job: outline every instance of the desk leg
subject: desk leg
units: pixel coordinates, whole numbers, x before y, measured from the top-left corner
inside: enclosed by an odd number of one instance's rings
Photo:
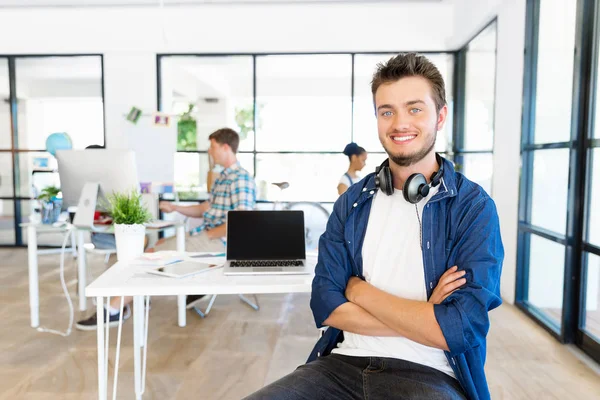
[[[135,391],[136,399],[141,399],[142,393],[142,379],[141,356],[141,350],[143,346],[144,321],[144,311],[143,296],[134,296],[133,301],[133,319],[134,331],[133,335],[134,343],[133,347],[134,353],[134,373]]]
[[[108,358],[108,353],[105,354],[104,319],[103,317],[104,309],[103,305],[104,301],[104,297],[97,297],[96,301],[97,315],[97,341],[98,363],[98,396],[99,400],[107,400],[107,378],[105,366],[106,359]]]
[[[177,296],[178,316],[178,327],[186,327],[186,296],[184,295]],[[185,230],[183,225],[178,225],[176,233],[177,247],[177,251],[182,253],[185,252]]]
[[[86,284],[86,257],[84,245],[84,230],[77,230],[77,244],[78,256],[77,260],[78,264],[78,287],[79,311],[85,311],[87,307],[86,304],[85,290]]]
[[[77,236],[75,232],[75,228],[74,228],[70,230],[70,237],[72,254],[73,258],[77,258],[78,255],[77,250],[78,249],[77,244]]]
[[[37,235],[35,226],[31,225],[27,227],[28,253],[28,267],[29,289],[30,311],[31,327],[35,328],[39,327],[39,277],[38,268],[37,245]]]
[[[181,327],[185,327],[186,325],[186,295],[179,295],[177,296],[178,318],[178,326]]]

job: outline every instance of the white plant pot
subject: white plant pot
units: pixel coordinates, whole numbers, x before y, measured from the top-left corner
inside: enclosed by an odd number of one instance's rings
[[[114,227],[117,255],[118,261],[128,261],[136,258],[143,254],[144,248],[145,226],[140,224],[129,225],[123,224],[115,224]]]

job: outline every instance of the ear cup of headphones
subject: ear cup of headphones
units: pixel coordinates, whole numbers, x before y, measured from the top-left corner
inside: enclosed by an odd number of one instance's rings
[[[375,183],[378,188],[384,193],[389,196],[393,194],[394,190],[393,185],[393,181],[390,168],[386,166],[382,166],[378,169],[375,179]]]
[[[429,186],[424,176],[420,173],[416,173],[409,176],[409,177],[405,182],[403,188],[403,195],[404,199],[410,203],[415,204],[420,201],[429,194]]]

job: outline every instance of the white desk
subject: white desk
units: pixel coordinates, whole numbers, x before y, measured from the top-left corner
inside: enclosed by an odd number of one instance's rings
[[[188,294],[264,294],[310,292],[313,275],[264,275],[242,276],[225,276],[222,269],[206,272],[187,278],[180,279],[156,276],[144,273],[150,267],[138,266],[131,266],[126,263],[117,263],[86,288],[86,296],[97,298],[97,313],[102,316],[104,300],[111,297],[134,296],[133,316],[134,333],[134,374],[136,399],[141,399],[145,386],[145,356],[142,364],[142,348],[147,352],[148,315],[144,305],[144,297],[149,296],[167,296],[171,295],[184,296]],[[109,331],[99,318],[97,328],[98,376],[99,400],[107,400],[108,370],[108,355]],[[224,258],[201,259],[205,262],[224,262]],[[316,256],[311,256],[307,261],[313,268],[316,264]],[[117,354],[119,354],[121,325],[118,333]],[[115,370],[118,371],[118,359],[115,363]],[[113,382],[113,391],[117,382]]]
[[[67,225],[59,227],[37,223],[22,223],[21,227],[27,228],[29,294],[30,304],[30,313],[31,327],[35,328],[39,327],[39,284],[38,255],[49,254],[60,254],[62,249],[49,249],[39,250],[37,243],[37,235],[44,233],[64,233],[73,226]],[[86,257],[84,245],[84,235],[86,231],[90,231],[90,229],[71,229],[70,233],[72,246],[70,250],[73,254],[73,256],[77,255],[78,263],[78,296],[79,310],[84,312],[87,308],[85,290],[87,277],[86,272]],[[185,252],[185,228],[183,222],[177,221],[173,221],[173,225],[162,228],[147,228],[147,231],[158,231],[176,227],[177,250],[181,252]],[[178,304],[179,326],[184,327],[186,324],[185,301],[185,295],[178,297]],[[76,242],[77,248],[74,247]]]

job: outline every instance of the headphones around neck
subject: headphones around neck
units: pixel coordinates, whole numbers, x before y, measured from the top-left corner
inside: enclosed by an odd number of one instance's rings
[[[439,184],[443,175],[444,165],[443,160],[440,155],[436,152],[436,159],[439,165],[439,169],[431,177],[429,185],[423,174],[417,173],[410,175],[403,185],[402,191],[404,199],[410,203],[416,204],[429,194],[430,187],[435,187]],[[389,159],[386,159],[380,166],[376,168],[375,174],[375,186],[388,196],[394,193],[393,179],[389,165]]]

